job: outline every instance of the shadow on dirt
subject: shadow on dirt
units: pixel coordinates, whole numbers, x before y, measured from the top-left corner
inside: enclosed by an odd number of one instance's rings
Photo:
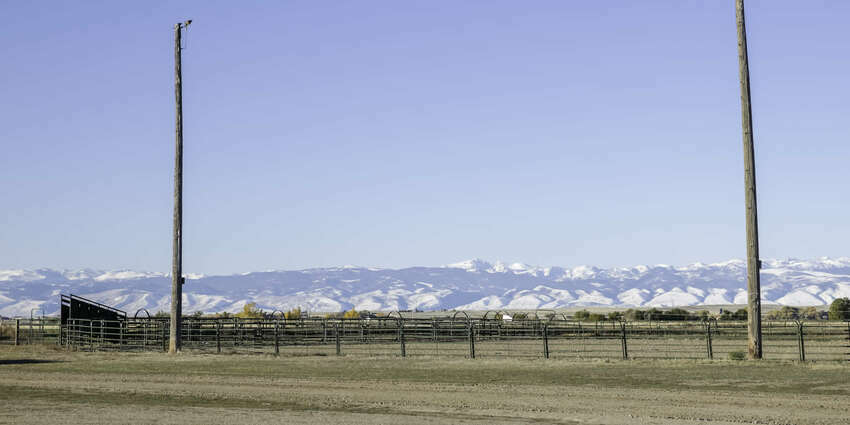
[[[29,359],[0,359],[0,366],[7,365],[33,364],[56,363],[65,362],[60,360],[51,360]]]

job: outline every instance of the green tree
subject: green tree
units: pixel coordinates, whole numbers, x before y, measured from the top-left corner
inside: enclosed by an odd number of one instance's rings
[[[663,316],[663,319],[670,320],[674,320],[683,321],[691,319],[691,314],[686,310],[679,308],[673,308],[665,313]]]
[[[662,320],[663,312],[659,310],[656,308],[652,308],[645,312],[644,317],[645,320]]]
[[[784,306],[778,310],[771,311],[767,315],[768,320],[793,320],[799,318],[799,309],[792,307],[788,306]]]
[[[577,320],[584,321],[582,320],[587,320],[590,314],[587,310],[581,310],[574,313],[574,318]]]
[[[746,307],[733,312],[730,310],[724,310],[719,319],[726,320],[747,320],[748,314]]]
[[[831,303],[829,310],[829,320],[850,320],[850,298],[845,297],[836,299]]]
[[[820,318],[820,313],[816,307],[805,307],[799,314],[800,318],[810,320],[816,320]]]
[[[746,308],[743,308],[738,310],[732,314],[732,319],[737,320],[741,320],[743,321],[748,319],[748,312]]]
[[[644,320],[644,318],[645,312],[642,311],[638,309],[627,309],[623,316],[626,320],[633,321]]]
[[[605,321],[607,317],[603,314],[599,313],[589,313],[586,320],[589,321],[596,322],[601,321]]]

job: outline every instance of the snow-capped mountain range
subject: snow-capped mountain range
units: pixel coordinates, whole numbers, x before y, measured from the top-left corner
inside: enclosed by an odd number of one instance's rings
[[[471,260],[440,267],[415,267],[400,269],[381,269],[349,266],[288,271],[267,271],[224,276],[188,275],[184,291],[184,312],[236,312],[249,301],[268,311],[300,307],[309,311],[336,312],[353,308],[371,311],[461,309],[474,310],[560,308],[580,306],[648,306],[663,307],[746,303],[746,262],[738,260],[709,264],[697,263],[681,267],[662,265],[603,269],[595,267],[537,267],[524,264]],[[152,313],[169,310],[170,278],[167,274],[130,271],[66,270],[39,269],[35,270],[0,270],[0,316],[23,316],[58,313],[58,295],[72,293],[125,310],[131,315],[143,307]],[[839,297],[850,297],[850,257],[809,260],[763,260],[762,291],[763,302],[797,306],[824,305]]]

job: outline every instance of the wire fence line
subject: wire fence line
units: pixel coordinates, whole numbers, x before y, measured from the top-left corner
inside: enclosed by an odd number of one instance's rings
[[[639,359],[715,359],[739,356],[747,349],[747,322],[710,320],[698,321],[609,321],[585,322],[566,318],[546,320],[536,319],[508,321],[480,318],[407,318],[331,319],[309,318],[296,319],[194,318],[186,317],[181,324],[183,350],[206,353],[260,353],[286,355],[345,356],[384,356],[417,357],[426,356],[480,358]],[[166,351],[168,344],[169,319],[165,318],[137,318],[122,320],[69,319],[64,325],[56,318],[6,320],[0,325],[4,328],[17,327],[12,337],[0,337],[0,343],[32,344],[53,343],[73,350],[94,351]],[[769,359],[812,361],[850,361],[850,322],[832,321],[786,321],[764,321],[763,328],[764,358]]]

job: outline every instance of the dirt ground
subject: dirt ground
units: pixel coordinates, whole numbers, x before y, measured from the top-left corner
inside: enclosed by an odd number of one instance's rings
[[[0,346],[0,423],[65,424],[87,423],[208,424],[288,423],[293,424],[514,424],[537,423],[578,424],[850,424],[850,364],[822,363],[703,361],[592,361],[408,358],[327,357],[323,356],[296,357],[256,355],[180,355],[116,353],[68,353],[52,349]]]

